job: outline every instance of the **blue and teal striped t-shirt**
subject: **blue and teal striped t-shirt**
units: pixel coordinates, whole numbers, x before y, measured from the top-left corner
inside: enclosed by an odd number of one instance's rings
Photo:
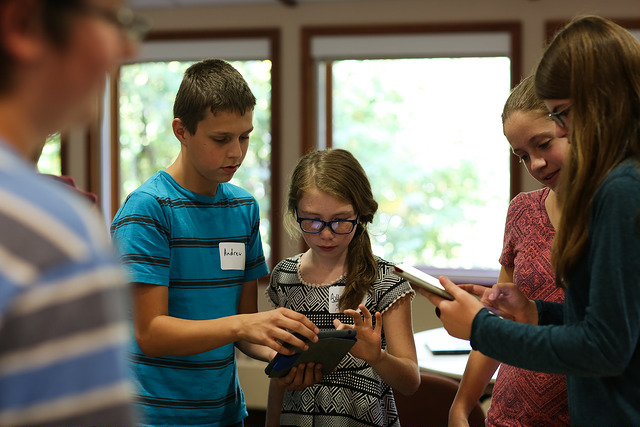
[[[243,283],[268,274],[259,231],[259,207],[254,197],[246,191],[230,183],[221,183],[214,197],[203,196],[183,188],[167,172],[159,171],[131,194],[119,210],[112,224],[112,236],[131,275],[131,282],[169,287],[169,316],[196,321],[236,315]],[[148,357],[141,352],[134,339],[131,346],[131,362],[137,387],[136,398],[145,425],[161,426],[212,426],[233,424],[242,420],[247,414],[237,374],[233,344],[228,345],[200,354],[184,357]]]

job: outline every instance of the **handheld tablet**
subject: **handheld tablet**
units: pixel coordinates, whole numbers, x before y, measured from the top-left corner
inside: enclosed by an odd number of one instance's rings
[[[454,300],[453,296],[443,288],[438,279],[416,268],[406,264],[399,264],[394,266],[394,270],[393,273],[408,280],[412,284],[421,287],[429,292],[448,300]]]
[[[270,377],[282,377],[287,375],[292,367],[296,366],[303,363],[313,362],[322,364],[322,374],[326,375],[332,372],[357,341],[355,329],[345,329],[341,330],[321,330],[318,334],[318,341],[313,343],[298,334],[294,334],[305,341],[309,347],[305,352],[297,347],[293,347],[296,353],[289,356],[279,353],[273,358],[265,369],[265,373]],[[291,347],[287,344],[284,345]]]

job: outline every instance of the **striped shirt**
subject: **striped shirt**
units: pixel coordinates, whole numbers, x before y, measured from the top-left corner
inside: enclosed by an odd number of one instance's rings
[[[8,147],[0,144],[0,425],[48,424],[52,425],[129,425],[133,422],[130,404],[130,386],[126,378],[124,351],[127,330],[124,320],[124,275],[112,252],[104,226],[91,212],[88,204],[65,186],[38,175],[34,169]]]
[[[219,318],[236,315],[243,283],[265,276],[268,272],[263,253],[259,229],[259,208],[257,202],[247,191],[228,183],[219,184],[216,196],[210,197],[194,193],[182,187],[166,172],[160,171],[129,196],[116,215],[112,224],[112,235],[123,261],[130,271],[132,282],[169,287],[168,315],[178,318],[196,320]],[[247,416],[243,394],[239,384],[233,343],[204,353],[183,357],[147,357],[132,338],[130,359],[136,386],[136,400],[143,416],[144,425],[163,426],[223,426],[237,423]]]
[[[384,427],[400,427],[400,422],[392,389],[369,364],[349,353],[341,361],[335,371],[323,377],[322,381],[302,390],[287,390],[284,395],[279,426]],[[333,320],[337,319],[346,324],[353,324],[353,318],[343,313],[337,312],[331,301],[331,289],[345,287],[345,278],[341,277],[332,284],[306,284],[300,275],[300,261],[302,253],[279,262],[272,272],[267,294],[275,307],[285,307],[305,315],[321,330],[334,329]],[[412,300],[415,293],[408,282],[392,273],[393,264],[376,256],[378,274],[362,302],[371,313],[379,312],[383,315],[396,301],[408,295]],[[383,328],[381,338],[381,349],[387,349],[386,336]]]

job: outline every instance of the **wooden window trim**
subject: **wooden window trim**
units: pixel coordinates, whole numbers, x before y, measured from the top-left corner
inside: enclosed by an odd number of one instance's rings
[[[545,36],[546,34],[545,45],[547,45],[551,41],[556,32],[557,32],[570,22],[570,18],[566,20],[551,20],[545,22]],[[615,22],[619,25],[625,28],[630,29],[640,29],[640,17],[635,19],[627,18],[608,18]]]

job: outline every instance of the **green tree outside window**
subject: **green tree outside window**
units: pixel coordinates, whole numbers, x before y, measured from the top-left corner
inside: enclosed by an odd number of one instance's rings
[[[333,146],[348,149],[359,159],[369,176],[380,210],[371,229],[375,253],[389,260],[446,269],[496,269],[502,246],[503,229],[509,198],[509,146],[503,135],[500,114],[510,88],[510,60],[504,57],[490,58],[445,58],[423,59],[346,60],[332,62],[333,88]]]

